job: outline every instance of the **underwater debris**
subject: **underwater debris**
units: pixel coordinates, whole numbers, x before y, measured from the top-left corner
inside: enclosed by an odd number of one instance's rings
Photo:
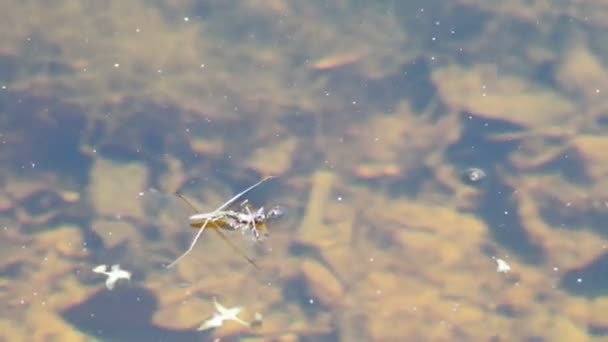
[[[263,316],[261,313],[257,312],[255,312],[254,316],[254,320],[252,321],[250,325],[253,327],[261,327],[263,324]]]
[[[202,323],[197,330],[200,331],[217,328],[222,326],[225,321],[230,320],[235,321],[247,327],[251,326],[251,324],[239,318],[237,315],[242,311],[243,307],[238,306],[233,308],[228,309],[223,306],[214,298],[213,300],[216,311],[211,318]]]
[[[107,272],[107,265],[104,264],[96,266],[94,269],[93,267],[93,272],[106,275],[107,277],[105,284],[109,291],[114,288],[115,284],[118,280],[123,279],[130,280],[131,276],[131,272],[121,269],[119,264],[115,264],[111,266],[111,270]]]
[[[463,181],[470,185],[474,185],[483,181],[486,177],[486,172],[483,170],[474,166],[463,171],[461,177]]]
[[[498,258],[495,259],[495,260],[497,264],[497,272],[502,273],[506,273],[510,271],[511,269],[510,265],[506,264],[508,263],[502,259]]]

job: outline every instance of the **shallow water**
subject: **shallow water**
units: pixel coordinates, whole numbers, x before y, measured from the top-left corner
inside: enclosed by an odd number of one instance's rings
[[[89,3],[66,0],[49,7],[38,1],[23,3],[5,1],[0,27],[6,37],[0,52],[0,251],[1,338],[12,341],[89,340],[147,341],[268,340],[337,341],[601,341],[607,338],[606,236],[608,159],[602,151],[608,146],[604,92],[608,91],[604,23],[608,6],[517,1],[493,6],[476,0],[417,2],[312,1],[293,3],[282,1],[112,1]],[[202,211],[212,211],[237,193],[269,174],[279,176],[244,196],[254,208],[280,206],[286,215],[268,224],[269,238],[257,243],[237,232],[226,232],[233,249],[209,229],[191,253],[172,269],[164,267],[187,249],[196,230],[188,226],[189,209],[172,194],[178,190]],[[227,307],[244,306],[240,318],[252,322],[257,313],[264,317],[261,326],[244,327],[231,321],[214,330],[199,332],[195,329],[214,314],[213,297]],[[119,264],[133,275],[108,291],[102,275],[91,271],[99,264]],[[483,179],[472,181],[462,175],[472,168],[483,171]],[[510,272],[497,272],[497,258],[509,263]],[[157,188],[161,197],[142,196]],[[253,267],[242,255],[250,256],[260,268]]]

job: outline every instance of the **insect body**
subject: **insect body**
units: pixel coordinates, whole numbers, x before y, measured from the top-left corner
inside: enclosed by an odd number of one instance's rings
[[[216,228],[233,231],[239,230],[244,234],[250,232],[254,240],[260,240],[267,236],[266,221],[281,217],[283,213],[279,207],[275,207],[266,212],[262,206],[256,211],[252,211],[251,207],[247,206],[243,206],[243,211],[231,210],[222,211],[214,215],[210,215],[209,213],[195,214],[189,217],[190,226],[195,229],[199,229],[204,225],[207,220],[211,220],[206,224],[213,224]]]

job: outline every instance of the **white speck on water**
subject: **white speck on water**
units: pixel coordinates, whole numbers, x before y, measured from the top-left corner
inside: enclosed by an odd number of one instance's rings
[[[509,265],[502,259],[496,258],[495,260],[497,264],[497,272],[502,273],[506,273],[510,271],[511,269],[510,265]]]
[[[120,265],[116,264],[112,265],[109,272],[106,264],[102,264],[95,267],[92,271],[107,276],[105,284],[109,291],[114,288],[116,282],[121,279],[130,280],[131,278],[131,272],[121,269]]]

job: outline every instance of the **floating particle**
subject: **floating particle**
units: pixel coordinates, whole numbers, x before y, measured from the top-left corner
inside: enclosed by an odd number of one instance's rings
[[[254,315],[254,319],[251,323],[251,326],[254,327],[261,327],[263,323],[263,316],[261,313],[257,312]]]
[[[502,259],[497,258],[496,260],[495,258],[497,265],[497,272],[502,273],[506,273],[510,271],[511,269],[511,268],[507,263],[507,262]]]
[[[464,182],[470,185],[477,185],[483,181],[486,177],[487,176],[485,171],[479,168],[474,167],[470,167],[463,171],[461,177]]]
[[[229,320],[235,321],[245,326],[250,326],[251,324],[241,319],[237,316],[242,310],[242,307],[236,307],[228,309],[223,306],[214,298],[214,304],[216,311],[211,318],[205,321],[201,324],[197,330],[200,331],[217,328],[223,325],[224,321]]]
[[[123,279],[130,280],[131,276],[131,272],[121,269],[120,265],[116,264],[112,265],[110,271],[107,271],[107,265],[104,264],[96,266],[94,269],[93,267],[93,272],[106,275],[107,277],[105,284],[108,290],[112,290],[118,280]]]

